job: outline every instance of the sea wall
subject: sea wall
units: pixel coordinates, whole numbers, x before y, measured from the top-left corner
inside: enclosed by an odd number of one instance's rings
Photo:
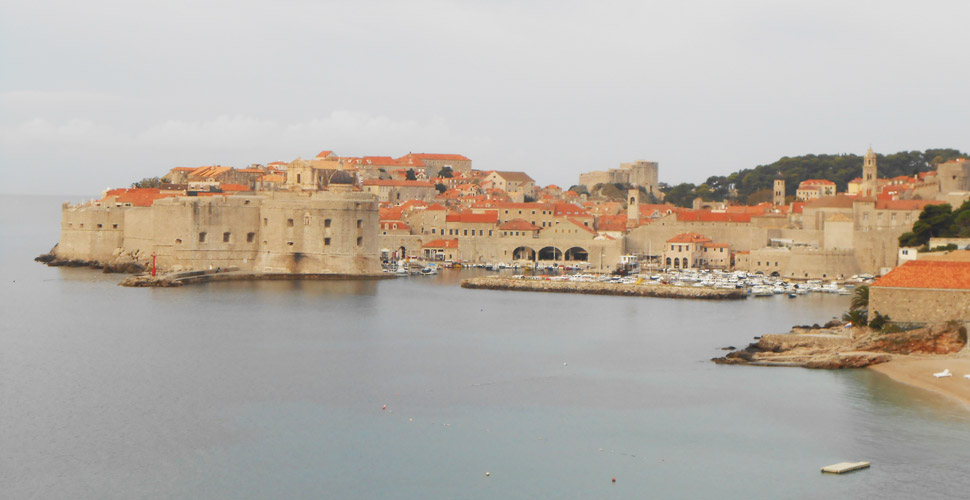
[[[144,268],[151,266],[153,254],[159,271],[179,271],[234,268],[261,273],[325,274],[348,275],[375,274],[380,272],[377,202],[372,195],[358,192],[272,193],[255,196],[171,197],[157,200],[150,207],[137,207],[99,202],[63,207],[60,241],[51,254],[38,259],[53,265],[90,265],[94,267],[113,267],[119,263],[133,263]]]
[[[681,287],[662,285],[645,285],[593,282],[574,282],[493,277],[481,277],[462,280],[462,288],[519,291],[613,295],[668,298],[675,298],[721,300],[743,299],[747,297],[746,290],[731,290],[695,287]]]

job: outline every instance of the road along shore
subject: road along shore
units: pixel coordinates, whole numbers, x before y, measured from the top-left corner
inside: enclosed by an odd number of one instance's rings
[[[744,299],[748,296],[746,290],[734,289],[720,289],[696,287],[683,287],[653,284],[639,284],[557,281],[546,279],[524,279],[501,277],[478,277],[463,280],[460,284],[462,288],[516,291],[610,295],[668,298],[719,300],[731,300]]]

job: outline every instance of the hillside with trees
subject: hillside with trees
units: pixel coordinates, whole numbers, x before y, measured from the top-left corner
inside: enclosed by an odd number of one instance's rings
[[[665,201],[678,206],[689,207],[693,199],[699,196],[707,201],[733,200],[740,203],[753,204],[771,200],[774,177],[780,173],[786,182],[786,196],[794,196],[800,182],[809,179],[825,179],[835,182],[838,191],[843,192],[851,180],[862,175],[863,156],[851,154],[832,155],[824,154],[784,157],[773,163],[735,172],[725,176],[711,176],[703,184],[684,183],[672,186],[661,182],[661,187],[666,196]],[[938,164],[957,158],[968,158],[967,154],[955,149],[946,148],[921,151],[905,151],[887,155],[877,155],[878,172],[881,178],[890,178],[904,175],[909,176],[935,169]]]
[[[970,202],[965,202],[960,208],[954,211],[949,204],[931,205],[926,206],[915,223],[912,230],[903,234],[899,238],[899,245],[905,247],[923,247],[926,251],[930,238],[970,238]]]

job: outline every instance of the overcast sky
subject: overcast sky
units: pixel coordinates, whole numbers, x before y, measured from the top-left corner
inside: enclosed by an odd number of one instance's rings
[[[612,168],[627,160],[658,160],[662,182],[697,181],[790,156],[809,153],[863,153],[870,143],[878,153],[946,146],[970,151],[970,3],[963,1],[567,1],[321,1],[286,0],[28,1],[0,3],[0,165],[5,193],[96,195],[107,186],[118,187],[176,166],[231,165],[288,161],[330,148],[342,156],[401,155],[411,152],[464,153],[478,169],[526,170],[541,184],[573,185],[582,171]]]

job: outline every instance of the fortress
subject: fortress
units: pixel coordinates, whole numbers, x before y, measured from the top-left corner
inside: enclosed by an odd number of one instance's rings
[[[214,196],[172,196],[155,199],[146,207],[120,196],[109,196],[102,200],[79,205],[63,204],[60,241],[53,251],[54,258],[63,261],[92,261],[102,265],[130,262],[149,268],[154,254],[156,267],[163,270],[179,271],[227,268],[263,273],[352,275],[380,275],[377,238],[378,216],[377,202],[371,194],[347,191],[290,192],[262,192],[256,195]]]

